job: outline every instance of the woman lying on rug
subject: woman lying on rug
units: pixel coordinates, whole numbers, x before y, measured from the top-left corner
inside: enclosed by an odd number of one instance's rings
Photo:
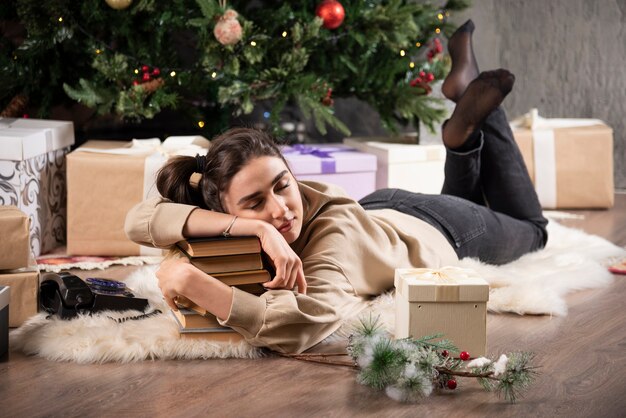
[[[234,128],[214,139],[206,156],[174,158],[160,171],[157,181],[158,191],[165,197],[146,201],[133,208],[127,217],[126,232],[137,243],[164,248],[189,237],[256,235],[276,267],[276,276],[266,285],[267,293],[256,296],[228,286],[194,267],[185,259],[164,261],[157,272],[160,287],[168,304],[173,308],[176,296],[185,296],[217,316],[221,323],[241,333],[250,344],[285,352],[300,352],[316,344],[336,330],[343,319],[353,316],[363,300],[392,288],[395,267],[435,268],[455,264],[461,257],[475,257],[487,263],[503,264],[544,246],[547,240],[546,223],[536,195],[500,104],[513,87],[514,76],[504,69],[479,74],[471,46],[473,25],[470,20],[451,37],[449,44],[453,67],[443,86],[444,95],[458,104],[443,128],[443,141],[447,149],[444,186],[441,195],[427,195],[392,189],[379,190],[356,202],[335,186],[318,183],[296,181],[269,134],[253,129]],[[189,181],[193,173],[203,174],[196,186]]]

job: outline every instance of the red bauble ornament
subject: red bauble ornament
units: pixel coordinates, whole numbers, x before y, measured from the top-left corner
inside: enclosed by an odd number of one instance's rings
[[[345,17],[345,11],[342,5],[339,1],[333,0],[324,0],[320,2],[316,8],[316,16],[320,17],[323,21],[323,26],[327,29],[335,29],[339,27],[342,23]]]
[[[161,75],[160,74],[160,69],[157,67],[155,67],[152,71],[152,75],[155,76]]]
[[[453,390],[457,387],[457,383],[456,380],[452,379],[451,379],[447,381],[447,387],[452,390]]]
[[[464,351],[460,353],[459,358],[464,361],[466,361],[470,359],[470,354],[466,351]]]
[[[142,76],[142,81],[146,82],[151,80],[151,78],[150,74],[146,72]]]
[[[144,65],[141,67],[142,71],[142,72],[146,73],[150,71],[150,67],[148,65]]]

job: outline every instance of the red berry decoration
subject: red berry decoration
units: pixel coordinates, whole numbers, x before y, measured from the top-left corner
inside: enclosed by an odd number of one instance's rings
[[[466,361],[470,359],[470,354],[466,351],[462,351],[459,356],[461,360]]]
[[[151,77],[149,73],[144,73],[142,76],[142,81],[146,82],[151,80]]]
[[[434,75],[435,74],[430,73],[426,74],[425,78],[427,82],[431,82],[434,81]]]
[[[160,69],[157,67],[155,67],[152,71],[152,75],[155,76],[161,75],[160,74]]]
[[[457,383],[456,380],[452,379],[451,379],[447,381],[447,387],[452,390],[453,390],[457,387]]]
[[[142,72],[146,73],[150,71],[150,67],[148,65],[144,65],[141,67],[142,71]]]
[[[324,0],[320,2],[316,8],[315,14],[323,20],[323,26],[327,29],[335,29],[339,27],[342,23],[345,17],[345,11],[342,5],[339,1],[333,0]]]
[[[140,83],[136,80],[135,79],[132,83],[133,86],[135,86],[139,84]]]
[[[442,356],[444,357],[448,357],[449,353],[448,350],[443,350],[441,353]]]

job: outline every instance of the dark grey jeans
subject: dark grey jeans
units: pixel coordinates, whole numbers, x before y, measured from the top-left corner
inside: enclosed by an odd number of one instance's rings
[[[480,130],[474,133],[461,150],[448,150],[445,165],[445,181],[440,195],[430,195],[410,192],[398,189],[386,189],[378,190],[360,200],[360,204],[367,210],[389,208],[411,215],[423,220],[436,228],[446,237],[460,258],[473,257],[490,264],[502,264],[512,261],[529,252],[543,248],[547,240],[546,220],[542,215],[542,210],[535,191],[503,110],[498,107],[486,120]]]

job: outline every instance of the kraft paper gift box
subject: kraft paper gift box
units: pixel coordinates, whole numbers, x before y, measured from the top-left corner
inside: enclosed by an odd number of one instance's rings
[[[118,256],[161,255],[161,250],[138,245],[127,239],[124,230],[124,224],[127,212],[134,206],[143,200],[158,195],[155,182],[157,172],[170,156],[206,154],[209,144],[208,139],[198,136],[169,137],[162,143],[157,139],[134,140],[130,142],[90,140],[67,156],[68,209],[67,252],[73,255]]]
[[[9,318],[10,287],[5,286],[0,286],[0,359],[8,352],[8,340]]]
[[[14,269],[23,268],[28,266],[31,252],[30,248],[29,229],[30,222],[28,216],[16,207],[10,205],[8,206],[0,206],[0,243],[0,270]]]
[[[9,327],[18,327],[29,318],[38,312],[39,273],[35,264],[27,268],[18,270],[4,271],[0,273],[0,286],[8,286],[10,289],[9,322]]]
[[[74,130],[72,122],[48,120],[0,118],[0,205],[15,205],[30,217],[30,245],[35,256],[45,253],[65,243],[66,213],[65,156],[74,142]]]
[[[486,354],[486,306],[489,296],[489,287],[487,282],[471,270],[454,267],[444,267],[440,269],[417,268],[413,269],[396,269],[395,276],[396,300],[396,314],[395,337],[399,339],[408,337],[417,338],[429,335],[444,334],[441,338],[451,340],[460,351],[468,351],[473,358]]]
[[[548,209],[558,209],[611,208],[614,202],[613,155],[613,131],[600,120],[592,119],[546,119],[539,116],[536,109],[532,109],[529,113],[515,120],[511,124],[515,140],[519,147],[538,195],[542,207]]]
[[[376,174],[376,189],[391,188],[397,188],[419,193],[434,194],[440,194],[444,179],[444,166],[446,154],[444,145],[424,145],[400,143],[393,142],[394,138],[346,138],[343,142],[347,145],[376,156],[378,162]]]
[[[335,184],[341,186],[353,199],[358,200],[375,190],[376,182],[376,170],[377,164],[375,156],[341,144],[299,144],[292,146],[284,146],[281,150],[293,173],[298,180],[308,180]]]

